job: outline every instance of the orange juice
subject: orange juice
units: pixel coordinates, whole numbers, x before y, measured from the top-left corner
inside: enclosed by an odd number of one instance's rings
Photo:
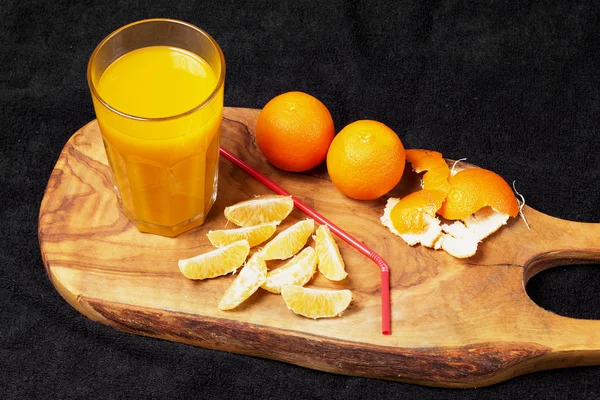
[[[97,84],[97,93],[102,102],[93,97],[95,109],[122,209],[127,216],[143,231],[173,236],[202,223],[216,197],[219,151],[219,136],[222,117],[223,97],[223,84],[217,91],[218,75],[204,59],[190,51],[168,46],[151,46],[136,49],[126,53],[111,63],[102,73]]]

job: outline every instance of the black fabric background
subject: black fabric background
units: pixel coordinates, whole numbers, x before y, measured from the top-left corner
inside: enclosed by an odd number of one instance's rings
[[[600,367],[585,367],[535,373],[480,390],[450,390],[328,374],[272,361],[214,351],[126,334],[93,322],[78,314],[57,294],[45,275],[37,240],[37,214],[47,181],[61,149],[72,133],[94,117],[85,76],[86,62],[97,43],[112,30],[135,20],[152,17],[169,17],[189,21],[209,31],[221,45],[227,60],[225,105],[260,108],[273,96],[291,90],[307,91],[322,100],[332,112],[337,130],[357,119],[381,120],[397,132],[407,148],[434,148],[450,158],[468,157],[468,161],[493,170],[518,187],[533,208],[561,218],[590,222],[600,222],[600,53],[599,4],[595,1],[434,1],[362,2],[252,1],[173,1],[51,2],[22,0],[0,2],[0,193],[0,252],[0,396],[7,399],[52,398],[302,398],[347,399],[396,398],[600,398]],[[535,302],[562,315],[600,319],[600,274],[596,264],[556,268],[538,276],[527,286]]]

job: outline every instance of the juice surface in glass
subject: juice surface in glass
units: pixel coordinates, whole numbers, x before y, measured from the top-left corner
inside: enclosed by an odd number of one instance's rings
[[[95,109],[123,212],[143,231],[172,236],[202,224],[216,197],[219,151],[219,136],[222,117],[223,87],[214,94],[219,78],[208,62],[193,52],[170,46],[148,46],[127,52],[111,63],[102,73],[96,85],[98,95],[112,110],[94,98]],[[215,96],[199,108],[211,95]]]

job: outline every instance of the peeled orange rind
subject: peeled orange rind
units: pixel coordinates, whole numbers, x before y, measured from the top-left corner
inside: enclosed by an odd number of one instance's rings
[[[266,281],[267,275],[267,267],[265,262],[259,255],[255,253],[240,271],[238,275],[234,281],[224,294],[217,307],[222,310],[230,310],[235,308],[251,296]]]
[[[514,217],[519,213],[519,207],[516,198],[511,188],[505,180],[494,172],[480,168],[469,168],[461,171],[449,178],[451,189],[445,201],[438,212],[443,217],[450,220],[463,220],[472,214],[487,206],[501,213]]]
[[[267,195],[263,195],[252,199],[240,202],[225,208],[224,213],[225,217],[231,222],[241,227],[245,227],[274,222],[278,223],[284,220],[293,210],[294,204],[291,196]]]
[[[289,285],[283,287],[281,293],[283,299],[289,309],[302,316],[315,319],[320,318],[327,318],[340,316],[342,312],[346,310],[352,301],[352,293],[348,289],[340,290],[321,290],[306,288],[299,286]]]
[[[469,229],[477,239],[481,241],[500,228],[504,225],[506,225],[509,218],[509,215],[497,211],[488,206],[481,209],[467,217],[463,222],[467,229]]]
[[[425,216],[435,217],[436,212],[442,204],[446,195],[442,191],[424,189],[419,191],[412,193],[397,201],[391,208],[387,217],[394,228],[399,234],[410,233],[420,233],[427,224]]]
[[[178,265],[182,274],[189,279],[199,280],[212,278],[233,272],[242,265],[250,251],[250,246],[247,240],[242,240],[200,255],[192,258],[179,260]]]
[[[489,207],[484,207],[462,221],[455,221],[450,224],[442,224],[441,227],[443,232],[436,243],[434,244],[434,248],[440,248],[457,258],[466,258],[475,255],[479,243],[507,223],[509,216],[498,212]]]
[[[437,190],[447,194],[450,189],[450,184],[447,182],[450,175],[450,170],[446,162],[441,153],[435,151],[419,149],[406,150],[406,160],[410,163],[413,170],[418,173],[425,172],[422,179],[422,188],[429,190]]]
[[[429,247],[433,247],[433,245],[441,233],[440,221],[435,216],[435,212],[431,213],[427,210],[412,210],[413,214],[410,214],[411,210],[406,214],[407,222],[414,226],[420,226],[418,230],[409,231],[405,230],[401,232],[397,230],[391,217],[392,211],[398,207],[403,210],[402,205],[398,206],[402,200],[395,198],[389,198],[382,217],[381,218],[382,224],[388,228],[391,232],[400,237],[408,244],[412,246],[419,244]],[[398,221],[401,223],[404,221]]]
[[[442,249],[454,257],[461,258],[471,257],[476,253],[479,242],[506,224],[510,217],[515,217],[519,212],[519,204],[510,187],[503,178],[491,171],[479,168],[469,168],[451,174],[447,164],[440,153],[426,150],[406,150],[406,156],[412,167],[418,173],[425,171],[422,183],[424,189],[400,199],[389,198],[380,221],[393,233],[399,236],[411,246],[419,244],[436,249]],[[447,220],[455,220],[451,223],[443,223],[436,217],[436,213]]]

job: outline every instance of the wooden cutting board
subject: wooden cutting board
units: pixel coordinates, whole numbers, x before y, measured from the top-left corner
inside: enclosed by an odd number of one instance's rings
[[[305,174],[286,173],[273,168],[259,153],[253,136],[258,110],[226,108],[221,144],[384,257],[391,269],[392,335],[381,335],[379,284],[380,272],[374,263],[338,239],[349,275],[347,279],[335,284],[318,275],[306,286],[322,288],[347,288],[353,291],[354,302],[341,318],[310,320],[289,312],[280,296],[260,290],[234,311],[220,311],[216,305],[234,277],[230,275],[207,281],[189,281],[180,273],[176,260],[193,256],[213,249],[205,236],[207,230],[226,228],[223,207],[270,191],[226,160],[220,159],[219,195],[204,226],[173,239],[140,233],[118,209],[110,173],[96,120],[76,132],[65,146],[48,183],[39,214],[39,238],[42,256],[49,278],[61,295],[83,315],[126,332],[156,337],[209,348],[274,359],[328,372],[450,387],[474,387],[488,385],[533,371],[571,366],[600,364],[600,321],[571,319],[543,310],[530,300],[524,288],[528,279],[540,271],[556,265],[600,262],[600,224],[578,223],[556,219],[525,206],[524,212],[531,226],[531,231],[517,218],[482,243],[476,256],[461,261],[442,252],[419,247],[411,248],[379,223],[386,200],[354,201],[339,193],[330,182],[324,169]],[[418,180],[408,172],[392,195],[402,195]],[[296,209],[282,225],[286,227],[305,216]]]

